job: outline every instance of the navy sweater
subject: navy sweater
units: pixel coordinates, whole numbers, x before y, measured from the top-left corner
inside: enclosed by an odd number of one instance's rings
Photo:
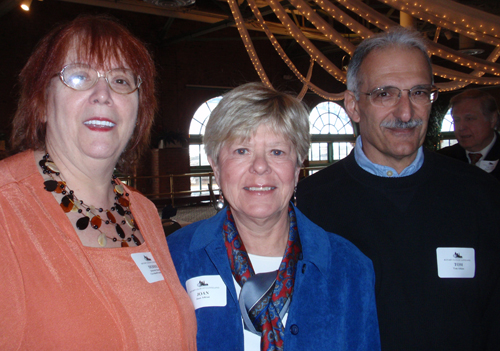
[[[327,231],[339,234],[352,242],[373,261],[376,277],[376,293],[382,350],[437,350],[500,350],[500,187],[498,181],[481,170],[440,155],[425,152],[422,168],[411,176],[399,178],[385,178],[372,175],[358,166],[352,152],[348,157],[300,182],[297,193],[298,207],[307,217]],[[439,278],[437,271],[437,255],[435,250],[439,247],[474,248],[476,269],[474,278]]]

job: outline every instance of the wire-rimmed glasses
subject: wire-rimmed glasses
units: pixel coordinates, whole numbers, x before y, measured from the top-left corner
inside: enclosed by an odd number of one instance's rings
[[[377,88],[368,93],[360,92],[359,93],[367,95],[370,97],[369,99],[373,105],[381,107],[391,107],[396,105],[400,99],[403,91],[407,91],[411,102],[418,105],[427,105],[432,103],[438,98],[438,89],[433,85],[421,85],[415,86],[410,89],[399,89],[398,87],[390,86],[386,86]]]
[[[75,63],[63,67],[59,74],[61,81],[67,86],[72,89],[80,91],[87,90],[93,87],[97,82],[99,78],[104,78],[108,84],[111,90],[119,94],[128,94],[132,93],[138,89],[142,82],[141,78],[130,69],[124,68],[114,68],[102,74],[87,64]]]

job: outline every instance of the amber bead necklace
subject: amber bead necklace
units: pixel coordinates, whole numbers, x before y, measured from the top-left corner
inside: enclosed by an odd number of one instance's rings
[[[111,184],[114,186],[115,200],[114,206],[109,209],[97,208],[92,205],[87,205],[75,195],[74,191],[70,189],[62,178],[59,170],[50,157],[46,152],[39,164],[42,169],[43,173],[49,175],[51,179],[44,182],[45,190],[63,195],[59,205],[65,213],[76,212],[83,216],[76,221],[76,226],[79,230],[83,230],[87,229],[89,225],[99,232],[97,240],[100,247],[105,247],[109,238],[114,242],[121,241],[121,247],[128,247],[130,242],[134,242],[137,246],[141,245],[140,240],[133,234],[138,230],[129,208],[130,207],[129,194],[124,192],[123,186],[117,181],[116,176],[112,177]],[[103,223],[110,226],[114,225],[116,235],[110,237],[101,231],[101,227]],[[121,224],[123,225],[127,224],[132,230],[132,234],[127,238],[125,232],[117,221],[113,212],[122,217]],[[103,211],[106,215],[106,220],[101,217]]]

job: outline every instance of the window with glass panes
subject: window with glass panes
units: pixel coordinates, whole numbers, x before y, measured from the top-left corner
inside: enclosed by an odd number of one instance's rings
[[[447,112],[442,122],[441,127],[441,135],[440,148],[442,148],[456,144],[458,141],[455,139],[454,134],[454,124],[453,119],[451,115],[451,107]]]
[[[205,130],[210,114],[222,98],[221,96],[210,99],[203,103],[197,110],[192,118],[189,131],[190,137],[190,142],[189,151],[191,171],[192,173],[205,172],[209,172],[211,171],[202,141]],[[191,177],[191,190],[200,192],[191,193],[195,196],[208,193],[209,177]],[[212,178],[212,182],[214,189],[218,189],[217,185]]]
[[[314,107],[311,112],[309,117],[312,143],[309,153],[309,166],[325,166],[345,157],[350,153],[354,146],[355,138],[352,124],[344,109],[339,104],[332,102],[323,102]]]

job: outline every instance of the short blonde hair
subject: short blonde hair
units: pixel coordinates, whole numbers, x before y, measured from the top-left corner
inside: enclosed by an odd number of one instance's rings
[[[226,143],[238,140],[247,140],[255,133],[260,125],[264,124],[270,127],[276,134],[281,135],[291,141],[297,153],[297,165],[301,165],[306,157],[309,149],[310,143],[308,111],[304,104],[293,96],[267,87],[261,83],[247,83],[236,88],[225,94],[217,106],[212,112],[207,123],[203,140],[207,155],[217,164],[220,151]]]

